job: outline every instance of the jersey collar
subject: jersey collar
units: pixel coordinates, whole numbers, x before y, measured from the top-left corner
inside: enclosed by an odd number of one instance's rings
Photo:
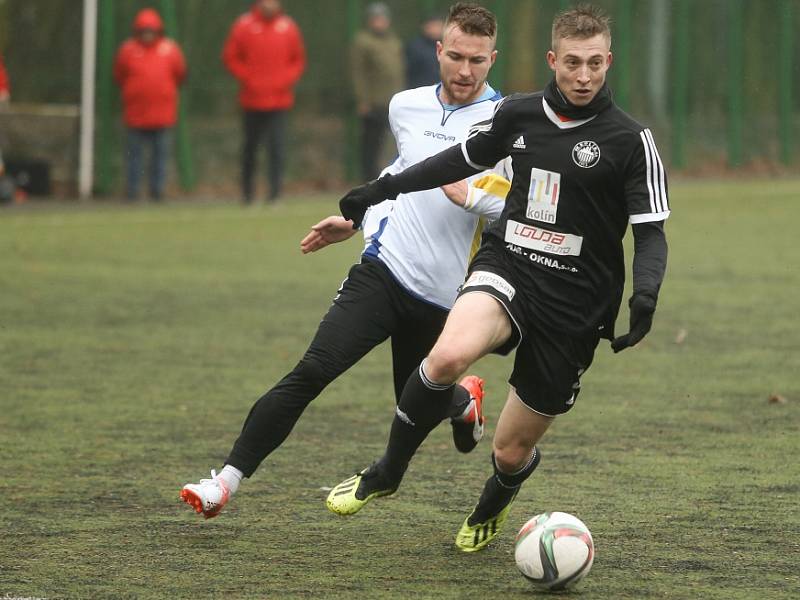
[[[494,98],[498,94],[486,81],[484,92],[474,101],[468,104],[446,104],[442,102],[439,93],[443,84],[441,82],[436,86],[435,91],[436,97],[444,110],[453,111]]]
[[[543,97],[542,102],[544,111],[549,120],[561,129],[570,129],[578,127],[591,121],[597,116],[596,114],[584,119],[575,119],[577,120],[562,118],[554,111]]]

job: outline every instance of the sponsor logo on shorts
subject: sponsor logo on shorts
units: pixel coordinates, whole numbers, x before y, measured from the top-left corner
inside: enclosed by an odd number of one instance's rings
[[[530,184],[526,214],[526,218],[552,224],[556,222],[559,196],[560,192],[560,173],[534,168],[531,171]]]
[[[503,278],[496,274],[484,271],[474,271],[469,277],[461,289],[471,287],[484,286],[488,286],[493,288],[504,295],[511,301],[515,294],[515,288]]]
[[[547,253],[565,256],[580,256],[583,238],[572,234],[554,232],[543,228],[508,220],[506,226],[505,241],[522,247]]]
[[[576,165],[583,168],[590,168],[594,166],[599,162],[600,154],[599,146],[593,141],[582,141],[575,145],[572,151],[572,158]]]

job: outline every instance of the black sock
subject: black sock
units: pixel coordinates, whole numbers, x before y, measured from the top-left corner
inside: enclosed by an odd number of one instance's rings
[[[524,481],[534,472],[540,461],[540,453],[535,446],[532,455],[527,464],[517,472],[510,474],[500,471],[497,465],[494,454],[492,454],[492,463],[494,472],[486,482],[479,500],[468,520],[468,524],[472,526],[483,522],[496,515],[514,499]]]
[[[471,401],[471,397],[469,391],[461,385],[456,384],[454,387],[452,399],[449,407],[448,408],[447,417],[452,418],[460,417],[464,412]]]
[[[399,482],[416,451],[431,431],[447,416],[454,393],[454,385],[439,385],[428,380],[423,371],[424,360],[419,368],[412,373],[405,386],[394,418],[386,451],[378,466],[388,477]]]

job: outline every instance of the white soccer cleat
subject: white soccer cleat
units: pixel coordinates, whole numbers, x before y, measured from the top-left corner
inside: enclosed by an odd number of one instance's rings
[[[197,513],[202,513],[206,519],[212,518],[218,515],[230,498],[230,490],[221,477],[218,476],[215,470],[211,470],[211,479],[201,479],[199,483],[195,484],[191,483],[185,485],[180,492],[180,497],[182,501],[193,507]]]

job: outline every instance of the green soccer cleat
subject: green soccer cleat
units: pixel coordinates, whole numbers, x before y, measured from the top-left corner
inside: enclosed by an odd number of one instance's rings
[[[507,519],[514,497],[512,497],[508,503],[498,514],[483,521],[471,525],[469,520],[473,517],[474,512],[468,516],[462,525],[456,537],[455,544],[459,549],[465,552],[475,552],[481,550],[489,544],[500,532]]]
[[[326,504],[331,512],[344,516],[355,514],[373,498],[390,495],[396,492],[398,485],[387,480],[374,465],[345,480],[333,488],[327,497]]]

